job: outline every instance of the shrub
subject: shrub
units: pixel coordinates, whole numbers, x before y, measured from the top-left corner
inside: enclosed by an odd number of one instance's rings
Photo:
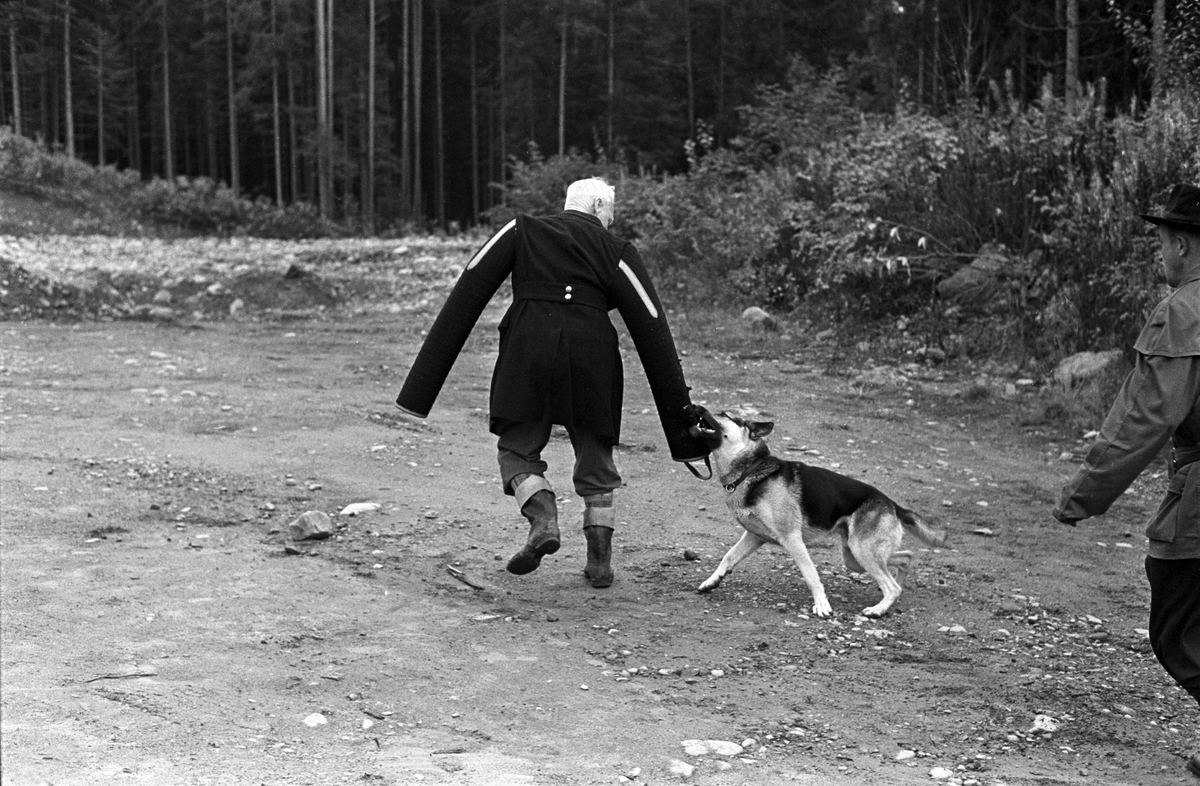
[[[576,180],[593,177],[601,177],[614,186],[625,179],[625,170],[621,165],[601,160],[597,161],[576,151],[560,156],[544,157],[537,145],[530,143],[528,151],[528,160],[524,162],[512,156],[508,164],[509,180],[503,191],[504,201],[483,212],[490,224],[498,229],[518,214],[545,215],[562,211],[567,187]],[[624,197],[618,188],[618,207]]]
[[[34,192],[81,204],[89,204],[100,213],[124,212],[134,215],[145,223],[196,232],[282,238],[313,238],[347,233],[339,224],[321,219],[313,205],[299,203],[281,207],[264,198],[253,200],[238,196],[227,186],[212,179],[179,177],[169,181],[159,178],[143,183],[133,170],[118,171],[111,167],[94,167],[81,160],[47,150],[38,142],[12,133],[8,127],[0,127],[0,179],[7,187]]]
[[[106,194],[118,193],[135,187],[138,181],[135,173],[117,171],[114,167],[96,168],[83,161],[58,152],[49,152],[42,144],[21,135],[14,134],[9,126],[0,126],[0,179],[13,188],[35,192],[80,190]]]
[[[154,178],[134,195],[134,202],[140,213],[150,220],[173,225],[192,231],[228,234],[243,218],[245,204],[226,185],[205,177],[194,178],[178,177],[172,181]]]
[[[1104,124],[1102,148],[1114,151],[1103,168],[1076,167],[1065,171],[1055,187],[1041,199],[1052,224],[1043,237],[1052,273],[1047,295],[1070,300],[1079,316],[1072,343],[1080,349],[1131,344],[1153,304],[1163,295],[1157,238],[1153,228],[1138,217],[1140,212],[1159,204],[1172,183],[1200,180],[1200,106],[1177,97],[1143,118],[1118,117]]]
[[[698,299],[729,304],[732,291],[770,302],[791,297],[794,291],[786,270],[775,270],[768,261],[779,244],[781,227],[798,207],[790,180],[779,169],[756,171],[742,167],[728,151],[718,151],[699,160],[690,174],[643,180],[627,190],[628,198],[618,206],[638,242],[640,252],[667,294],[678,296],[683,307]]]

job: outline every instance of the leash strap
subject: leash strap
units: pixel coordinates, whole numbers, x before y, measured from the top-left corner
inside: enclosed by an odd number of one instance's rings
[[[707,477],[701,475],[692,464],[693,463],[687,461],[683,462],[695,477],[703,481],[710,480],[713,476],[713,472],[710,461],[710,457],[707,455],[703,459],[708,473]]]

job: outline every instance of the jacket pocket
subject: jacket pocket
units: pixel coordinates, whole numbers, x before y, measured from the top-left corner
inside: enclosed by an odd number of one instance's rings
[[[1146,535],[1151,540],[1169,543],[1175,542],[1181,525],[1186,527],[1190,519],[1191,525],[1190,530],[1195,530],[1197,521],[1200,517],[1200,474],[1192,471],[1197,465],[1193,463],[1182,468],[1171,478],[1165,497],[1146,528]]]

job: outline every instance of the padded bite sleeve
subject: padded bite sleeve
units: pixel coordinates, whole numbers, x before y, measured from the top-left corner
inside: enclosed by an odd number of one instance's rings
[[[515,246],[515,220],[505,225],[474,255],[452,290],[421,347],[395,402],[401,410],[420,417],[427,416],[467,338],[489,301],[512,271]]]
[[[664,311],[642,261],[634,246],[627,244],[624,249],[613,289],[614,301],[626,324],[647,377],[672,458],[677,461],[694,461],[704,458],[710,452],[704,443],[689,434],[690,423],[685,411],[691,402],[682,367]]]

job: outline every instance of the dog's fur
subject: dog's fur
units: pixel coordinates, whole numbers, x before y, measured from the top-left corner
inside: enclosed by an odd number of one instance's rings
[[[946,534],[930,526],[920,515],[899,505],[873,486],[826,469],[774,457],[763,440],[773,429],[773,422],[751,422],[723,413],[714,416],[701,406],[690,406],[691,433],[710,447],[715,473],[725,487],[727,504],[745,531],[739,541],[726,553],[716,570],[698,588],[699,593],[713,590],[735,566],[767,542],[781,545],[795,560],[813,596],[813,613],[823,618],[832,612],[819,576],[802,538],[802,526],[831,532],[841,539],[844,564],[851,572],[866,572],[877,582],[884,595],[880,602],[861,611],[870,618],[884,615],[901,594],[901,585],[912,558],[911,551],[897,551],[905,531],[931,546],[943,546]]]

